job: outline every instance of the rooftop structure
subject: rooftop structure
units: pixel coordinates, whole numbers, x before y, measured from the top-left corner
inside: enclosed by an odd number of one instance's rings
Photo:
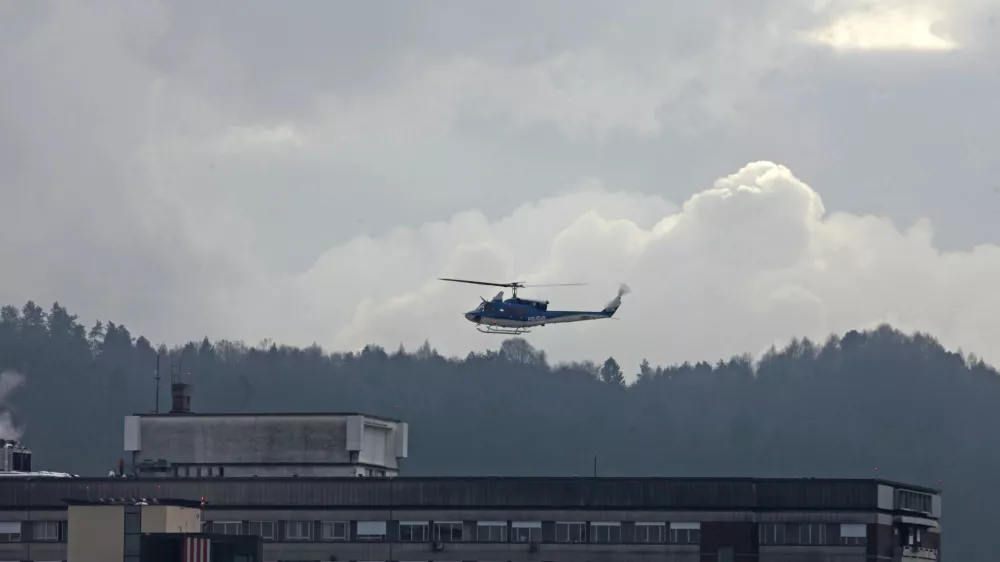
[[[133,471],[137,476],[162,478],[299,477],[394,477],[399,473],[399,460],[408,455],[408,425],[398,420],[358,413],[196,413],[190,411],[191,385],[174,382],[172,386],[173,406],[168,414],[139,414],[125,417],[124,450],[132,456]]]
[[[42,471],[32,471],[32,451],[18,441],[12,440],[0,439],[0,478],[50,477],[55,478],[69,478],[75,476],[69,473]]]

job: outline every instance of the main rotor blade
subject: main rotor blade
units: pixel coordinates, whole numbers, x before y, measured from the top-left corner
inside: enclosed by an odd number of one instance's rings
[[[587,283],[567,283],[545,284],[533,284],[527,285],[522,282],[517,282],[501,283],[472,280],[451,278],[437,278],[439,280],[489,286],[512,288],[546,287],[571,286],[580,286],[587,285]]]
[[[502,287],[510,287],[519,286],[519,284],[513,283],[501,283],[489,282],[470,280],[450,278],[438,278],[439,280],[472,284],[491,286]]]

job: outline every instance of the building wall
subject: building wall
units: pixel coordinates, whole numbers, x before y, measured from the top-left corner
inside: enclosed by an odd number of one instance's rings
[[[171,414],[159,415],[128,416],[125,425],[125,451],[134,452],[136,462],[164,459],[174,465],[187,466],[224,467],[224,476],[329,476],[322,466],[367,464],[392,470],[398,469],[397,458],[407,457],[408,428],[405,424],[358,415],[279,415],[217,415]],[[214,471],[199,476],[217,476]]]
[[[124,508],[120,506],[74,506],[69,510],[67,543],[65,547],[68,559],[73,562],[109,562],[123,559],[125,518]],[[27,560],[44,560],[32,552],[35,556]]]
[[[202,528],[202,510],[175,506],[153,505],[142,506],[141,533],[200,533]]]
[[[179,533],[197,533],[202,531],[202,510],[196,509],[172,506],[166,507],[166,525],[162,532]]]

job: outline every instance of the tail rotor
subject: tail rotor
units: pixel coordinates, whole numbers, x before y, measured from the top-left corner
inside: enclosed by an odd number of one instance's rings
[[[623,283],[620,286],[616,297],[610,302],[606,306],[602,311],[610,316],[613,316],[621,304],[621,300],[623,296],[632,292],[629,286]]]

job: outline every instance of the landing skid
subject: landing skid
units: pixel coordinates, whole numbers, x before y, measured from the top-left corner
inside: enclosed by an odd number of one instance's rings
[[[476,329],[482,333],[488,334],[509,335],[519,335],[531,332],[525,328],[505,328],[489,325],[477,325]]]

